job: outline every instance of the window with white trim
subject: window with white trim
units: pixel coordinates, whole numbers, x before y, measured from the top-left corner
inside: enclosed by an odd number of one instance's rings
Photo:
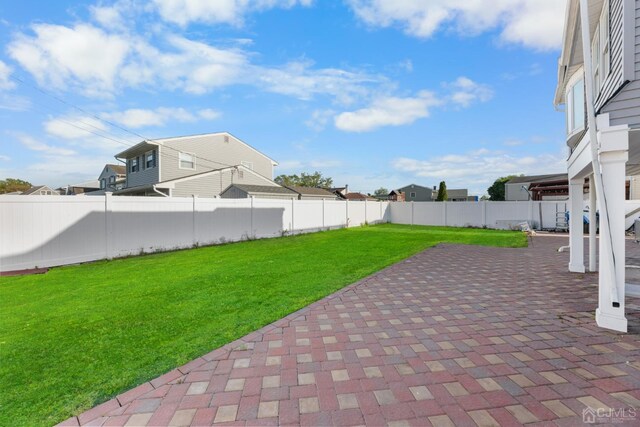
[[[138,172],[140,167],[139,166],[139,157],[134,157],[136,158],[132,158],[130,162],[131,167],[130,168],[130,172]]]
[[[181,152],[179,154],[179,168],[182,169],[191,169],[191,170],[195,169],[196,165],[195,160],[195,155],[191,153]]]
[[[598,97],[604,83],[610,72],[610,40],[609,1],[605,0],[598,23],[595,29],[591,47],[591,51],[593,78],[594,97]]]
[[[569,80],[569,88],[566,94],[567,133],[568,134],[572,134],[585,128],[585,103],[584,80],[582,77],[582,72],[580,71],[577,78]]]
[[[104,178],[103,177],[100,181],[100,187],[101,189],[105,189],[106,187],[106,179]]]
[[[147,169],[156,167],[156,154],[155,150],[151,150],[145,154],[145,161],[146,167]]]
[[[411,198],[415,198],[416,197],[416,193],[415,192],[411,192],[410,195]]]

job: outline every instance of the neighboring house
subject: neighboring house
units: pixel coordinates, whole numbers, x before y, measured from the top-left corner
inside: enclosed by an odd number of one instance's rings
[[[335,200],[339,197],[332,192],[329,191],[322,188],[307,187],[297,186],[284,186],[298,194],[298,200]]]
[[[338,198],[342,199],[346,199],[346,195],[348,194],[348,185],[343,186],[345,187],[338,187],[327,189],[327,191],[328,191],[335,194]]]
[[[560,173],[556,174],[552,174],[528,176],[520,176],[512,178],[505,183],[505,201],[551,200],[562,200],[568,198],[568,175],[565,173]],[[531,188],[544,187],[548,187],[552,184],[557,185],[565,185],[565,189],[559,188],[556,193],[540,192],[539,199],[532,192]]]
[[[373,197],[357,192],[350,192],[346,194],[345,199],[349,201],[377,201],[377,199]]]
[[[61,187],[56,190],[62,195],[76,195],[94,192],[100,189],[100,184],[99,180],[91,180],[84,182],[75,184],[71,184],[63,187]]]
[[[34,186],[23,192],[22,191],[22,195],[59,195],[58,191],[55,190],[45,185],[40,185],[42,186]]]
[[[143,141],[115,156],[126,163],[126,187],[113,193],[119,195],[139,195],[184,196],[197,195],[203,197],[214,197],[220,195],[231,183],[277,186],[272,180],[274,167],[278,164],[273,160],[229,133],[217,133]]]
[[[404,202],[405,200],[405,194],[403,191],[399,190],[392,190],[389,194],[387,198],[387,200],[391,201],[400,202]]]
[[[293,200],[298,199],[299,194],[287,188],[279,186],[258,185],[238,184],[230,184],[220,195],[221,198],[230,198],[234,199],[255,197],[257,198],[280,199],[284,199]]]
[[[414,184],[411,184],[394,191],[401,192],[405,194],[404,201],[410,202],[411,201],[432,201],[436,199],[433,196],[433,189],[430,187],[426,187]]]
[[[462,201],[464,202],[469,201],[468,189],[447,189],[447,201],[458,202]],[[434,196],[434,201],[437,197],[437,189]]]
[[[625,228],[629,226],[625,212],[625,177],[640,173],[640,134],[636,131],[640,125],[640,42],[640,0],[569,0],[567,4],[562,53],[559,60],[558,81],[554,101],[555,106],[564,104],[567,123],[566,142],[570,151],[567,166],[569,185],[569,209],[571,213],[582,212],[584,180],[589,179],[589,206],[599,205],[599,253],[596,252],[595,209],[590,209],[589,270],[599,272],[598,308],[596,312],[597,325],[626,333],[625,296],[628,292],[640,293],[638,287],[625,284]],[[569,271],[585,273],[582,214],[570,215],[570,256]]]
[[[98,178],[99,184],[99,188],[104,191],[111,191],[111,192],[125,188],[127,171],[125,165],[106,164]]]

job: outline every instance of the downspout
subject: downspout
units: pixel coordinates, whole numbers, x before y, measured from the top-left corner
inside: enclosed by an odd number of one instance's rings
[[[152,188],[154,192],[163,196],[164,197],[169,197],[168,195],[160,191],[156,188],[156,185],[153,185]]]
[[[592,167],[594,174],[594,181],[597,195],[600,200],[600,219],[610,225],[608,208],[599,159],[599,145],[597,137],[596,120],[594,102],[593,80],[591,51],[588,6],[588,0],[580,0],[580,9],[584,65],[585,79],[584,78],[585,87],[587,114],[591,150],[592,158]],[[605,252],[612,267],[612,285],[609,290],[613,307],[620,307],[617,289],[616,262],[615,255],[613,251],[612,237],[609,232],[609,239],[603,239],[605,246]]]

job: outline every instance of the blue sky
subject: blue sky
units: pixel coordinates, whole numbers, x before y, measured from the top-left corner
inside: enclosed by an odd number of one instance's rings
[[[339,185],[348,184],[352,190],[370,192],[381,186],[391,189],[411,183],[432,186],[445,179],[449,188],[468,188],[475,194],[483,194],[496,177],[514,173],[536,174],[563,171],[565,155],[563,115],[552,107],[563,22],[564,0],[347,0],[343,1],[281,0],[158,0],[147,2],[133,0],[88,2],[24,0],[0,3],[0,136],[0,177],[18,177],[36,184],[63,185],[94,178],[122,147],[150,138],[223,131],[231,133],[280,162],[275,174],[321,171]]]

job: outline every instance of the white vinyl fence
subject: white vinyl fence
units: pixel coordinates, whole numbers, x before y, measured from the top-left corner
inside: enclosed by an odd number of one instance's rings
[[[519,223],[526,221],[535,228],[555,228],[556,214],[567,210],[567,202],[546,201],[542,202],[370,202],[329,200],[325,201],[262,199],[228,199],[129,197],[106,196],[0,196],[0,272],[61,265],[167,250],[259,238],[279,237],[283,235],[384,222],[418,225],[501,228],[516,228]],[[640,215],[640,201],[627,201],[628,223]]]
[[[284,235],[388,221],[388,202],[354,202],[327,200],[227,199],[129,197],[103,196],[0,196],[0,272],[61,265],[167,250],[259,238],[277,237]]]
[[[566,212],[569,202],[542,201],[496,202],[482,201],[480,202],[426,202],[390,203],[390,218],[393,223],[420,225],[453,226],[460,227],[482,227],[504,229],[516,228],[519,223],[526,221],[533,227],[537,229],[546,228],[554,228],[556,224],[556,212]]]

